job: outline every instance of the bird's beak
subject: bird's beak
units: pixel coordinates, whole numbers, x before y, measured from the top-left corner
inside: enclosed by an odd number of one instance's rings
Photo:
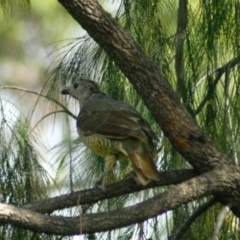
[[[61,94],[65,95],[69,95],[70,93],[70,87],[66,86],[63,86],[61,90]]]

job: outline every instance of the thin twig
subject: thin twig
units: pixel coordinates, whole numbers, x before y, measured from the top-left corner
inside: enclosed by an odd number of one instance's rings
[[[213,90],[215,89],[223,74],[227,72],[232,68],[233,68],[238,64],[240,63],[240,56],[237,56],[237,57],[231,60],[225,64],[223,66],[216,69],[209,73],[208,73],[197,82],[194,88],[194,92],[196,88],[205,78],[206,78],[212,74],[215,73],[217,73],[217,75],[215,79],[212,84],[212,88]],[[208,93],[204,98],[198,107],[195,112],[195,115],[198,115],[201,111],[207,102],[209,98],[209,94],[213,94],[212,93]]]
[[[77,118],[74,114],[67,109],[64,105],[55,99],[41,93],[31,90],[19,87],[14,86],[2,85],[4,86],[0,86],[0,90],[3,89],[10,89],[17,90],[33,94],[37,95],[41,97],[43,97],[55,103],[61,107],[66,113],[75,119]]]
[[[220,78],[226,71],[227,71],[232,68],[233,68],[238,64],[240,63],[240,56],[238,56],[232,59],[222,66],[213,70],[209,72],[198,80],[192,90],[194,92],[199,85],[209,76],[217,72],[220,72],[221,74]]]
[[[231,206],[231,204],[227,204],[229,205],[223,207],[222,211],[219,213],[217,221],[215,225],[215,227],[213,231],[213,234],[211,239],[213,240],[217,240],[218,238],[219,233],[222,226],[224,220],[227,214],[230,210]]]
[[[214,197],[202,205],[194,212],[193,213],[187,220],[182,223],[168,239],[171,240],[180,240],[186,232],[190,227],[191,225],[195,220],[197,218],[202,214],[205,212],[212,206],[218,202],[217,200],[218,199]]]

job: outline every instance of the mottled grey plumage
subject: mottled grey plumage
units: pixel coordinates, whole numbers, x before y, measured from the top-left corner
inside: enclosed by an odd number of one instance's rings
[[[126,103],[112,99],[102,92],[97,84],[93,81],[84,79],[80,79],[71,85],[63,87],[61,93],[69,95],[80,101],[80,112],[77,119],[77,127],[78,133],[84,143],[97,154],[105,158],[107,170],[111,170],[114,166],[117,159],[128,158],[132,162],[132,166],[140,182],[145,185],[151,180],[159,180],[159,175],[153,159],[154,157],[154,153],[153,140],[157,140],[157,138],[150,126],[133,107]]]

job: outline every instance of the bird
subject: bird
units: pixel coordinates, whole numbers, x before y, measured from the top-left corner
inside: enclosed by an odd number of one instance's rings
[[[160,180],[160,175],[158,171],[154,160],[155,156],[154,141],[158,140],[156,135],[148,123],[133,106],[124,102],[113,99],[100,90],[99,86],[95,81],[87,79],[80,78],[68,86],[63,86],[60,93],[64,95],[69,95],[79,101],[80,107],[80,111],[78,115],[76,124],[78,134],[83,143],[94,152],[105,159],[105,170],[98,183],[102,184],[104,177],[108,173],[114,169],[117,160],[125,159],[129,159],[138,182],[144,186],[148,184],[151,180],[156,181]]]

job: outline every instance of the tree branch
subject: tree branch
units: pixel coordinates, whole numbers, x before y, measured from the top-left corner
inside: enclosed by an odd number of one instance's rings
[[[51,97],[35,91],[24,88],[14,86],[2,85],[4,86],[0,86],[0,90],[3,89],[9,89],[21,91],[36,95],[40,97],[43,97],[53,102],[62,108],[64,111],[66,113],[75,119],[77,118],[73,113],[68,110],[68,108],[61,103],[55,99]],[[48,115],[44,116],[47,117]],[[48,114],[50,115],[51,114],[53,113]],[[38,124],[37,122],[36,126]],[[42,118],[41,120],[43,120]]]
[[[177,91],[180,95],[181,96],[186,96],[186,90],[184,74],[185,74],[184,61],[184,48],[185,36],[187,25],[187,4],[188,0],[179,0],[178,3],[179,4],[178,11],[177,31],[176,38],[176,51],[175,64],[175,68],[177,79]],[[186,99],[183,99],[184,103]]]
[[[73,207],[79,204],[79,198],[81,205],[86,204],[92,204],[105,199],[110,199],[116,197],[150,188],[169,185],[173,184],[177,184],[190,179],[197,174],[195,170],[180,170],[178,171],[172,171],[164,172],[160,173],[161,179],[157,182],[152,182],[148,184],[148,185],[144,187],[135,183],[135,181],[131,178],[106,186],[106,191],[101,191],[100,189],[96,188],[78,191],[76,192],[55,197],[42,200],[24,205],[23,208],[41,213],[51,213],[56,210],[60,210],[66,208]]]
[[[214,197],[202,205],[194,212],[193,213],[189,218],[184,221],[183,222],[180,227],[177,228],[174,232],[169,238],[168,240],[177,240],[182,239],[182,238],[185,233],[189,228],[194,221],[202,214],[205,212],[212,206],[218,202],[217,198]]]
[[[240,56],[238,56],[232,59],[221,67],[218,68],[209,73],[200,79],[197,83],[195,87],[195,88],[205,79],[209,76],[214,73],[217,73],[216,77],[212,84],[212,89],[214,90],[216,87],[223,74],[230,70],[230,69],[235,67],[236,65],[240,63]],[[198,115],[201,111],[209,99],[209,93],[210,95],[209,91],[208,93],[204,98],[197,108],[195,112],[195,115]]]
[[[197,81],[197,82],[194,87],[193,91],[195,91],[195,90],[202,82],[204,80],[209,76],[217,72],[220,72],[221,74],[221,76],[230,69],[233,68],[240,63],[240,56],[238,56],[232,59],[222,66],[209,72]]]
[[[219,213],[217,221],[215,225],[215,226],[212,236],[212,240],[217,240],[218,238],[219,233],[222,226],[223,222],[231,207],[231,204],[227,204],[229,205],[223,207],[222,211]]]
[[[239,188],[235,188],[236,185],[240,187],[240,174],[235,168],[227,167],[229,168],[214,170],[180,184],[161,194],[143,202],[135,205],[118,210],[108,212],[91,214],[86,214],[81,216],[75,217],[49,216],[5,204],[0,204],[0,224],[9,224],[34,231],[48,234],[65,235],[73,235],[83,233],[92,233],[110,230],[127,226],[137,222],[141,222],[187,203],[195,199],[220,192],[224,189],[228,188],[229,191],[238,191]],[[232,182],[237,183],[232,186]]]

